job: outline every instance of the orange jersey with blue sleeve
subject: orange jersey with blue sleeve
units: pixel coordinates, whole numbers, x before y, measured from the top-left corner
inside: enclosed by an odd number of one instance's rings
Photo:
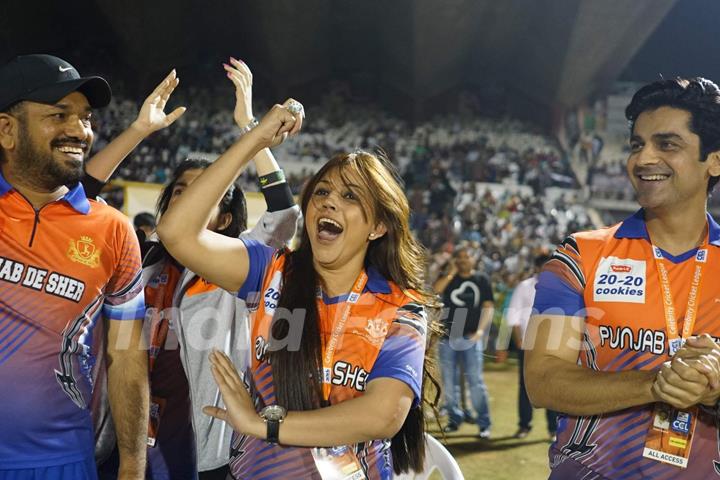
[[[538,313],[584,317],[586,329],[578,361],[584,367],[598,371],[657,370],[669,359],[669,344],[661,288],[651,242],[645,224],[643,210],[619,224],[605,229],[574,234],[559,246],[539,277],[534,309]],[[712,411],[700,408],[687,469],[643,458],[646,436],[653,421],[651,404],[612,413],[586,417],[565,416],[559,421],[557,441],[550,448],[550,461],[554,478],[653,479],[686,479],[715,478],[720,469],[720,439],[716,414]],[[720,267],[720,226],[708,215],[708,241],[703,247],[675,256],[661,250],[668,273],[679,328],[682,328],[697,259],[705,263],[697,314],[693,334],[707,333],[720,338],[720,283],[716,280]]]
[[[387,377],[397,379],[407,384],[415,394],[415,403],[420,402],[427,321],[425,309],[371,267],[367,269],[368,281],[356,303],[352,304],[348,320],[335,352],[329,379],[331,384],[329,399],[331,405],[362,396],[368,383],[377,378]],[[255,311],[252,316],[253,359],[244,379],[259,409],[276,403],[271,367],[266,358],[270,324],[276,309],[282,286],[282,275],[287,256],[285,252],[273,253],[271,249],[253,240],[245,239],[251,262],[248,279],[239,294],[248,297],[248,306]],[[234,435],[231,454],[231,471],[236,478],[320,478],[310,448],[289,447],[274,445],[253,437]],[[381,439],[352,446],[368,479],[392,479],[392,459],[390,451],[390,439]],[[321,334],[323,345],[329,345],[334,325],[348,304],[348,295],[330,298],[323,294],[317,300]]]
[[[96,346],[93,340],[103,333],[101,315],[114,320],[141,319],[144,313],[138,242],[126,218],[116,210],[101,203],[87,200],[80,184],[71,189],[64,197],[37,210],[0,175],[0,386],[0,469],[17,469],[57,465],[81,460],[93,455],[94,437],[89,410]]]

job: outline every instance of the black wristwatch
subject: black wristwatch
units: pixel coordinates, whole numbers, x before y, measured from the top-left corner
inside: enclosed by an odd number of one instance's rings
[[[262,409],[259,414],[266,424],[267,428],[266,441],[273,444],[279,443],[279,429],[280,423],[282,423],[287,414],[287,410],[285,408],[278,405],[270,405]]]

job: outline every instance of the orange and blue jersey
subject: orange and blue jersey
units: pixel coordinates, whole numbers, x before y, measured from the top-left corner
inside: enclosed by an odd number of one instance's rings
[[[335,404],[361,396],[369,382],[377,378],[394,378],[406,383],[414,393],[416,406],[421,396],[421,390],[427,321],[423,306],[407,295],[373,268],[367,267],[368,281],[357,302],[352,305],[344,334],[335,353],[331,374],[330,404]],[[266,359],[270,323],[276,308],[282,286],[282,274],[286,259],[286,251],[277,252],[253,240],[244,239],[250,258],[249,276],[238,294],[248,299],[248,306],[256,311],[252,314],[252,339],[253,356],[250,367],[245,374],[245,380],[259,410],[276,402],[271,366]],[[269,444],[263,440],[235,434],[233,438],[230,465],[235,478],[273,479],[278,478],[320,478],[310,449]],[[379,439],[351,446],[358,458],[368,479],[392,479],[391,439]],[[332,334],[333,321],[348,303],[348,295],[329,298],[324,294],[317,300],[322,342],[326,346]]]
[[[126,218],[115,209],[86,198],[81,184],[76,185],[64,197],[37,210],[0,175],[0,386],[0,470],[52,466],[93,459],[94,437],[89,409],[96,352],[103,330],[101,316],[113,320],[142,319],[144,307],[137,239]]]
[[[660,283],[651,243],[644,219],[644,214],[641,210],[623,222],[608,228],[574,234],[559,246],[539,277],[534,309],[538,313],[584,317],[586,329],[578,361],[584,367],[598,371],[659,370],[664,362],[669,360],[667,331]],[[652,423],[652,405],[645,405],[613,413],[586,417],[566,416],[560,419],[557,440],[550,449],[550,462],[554,478],[633,479],[637,478],[668,479],[716,478],[720,471],[720,435],[715,411],[700,408],[687,469],[683,469],[643,457],[646,435]],[[706,262],[698,311],[693,334],[707,333],[716,338],[720,337],[720,285],[714,274],[720,270],[720,227],[709,214],[707,246],[675,256],[663,251],[681,330],[697,258]]]

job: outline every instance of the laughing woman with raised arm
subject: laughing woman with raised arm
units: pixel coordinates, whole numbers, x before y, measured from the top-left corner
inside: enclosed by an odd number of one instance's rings
[[[252,363],[241,378],[226,354],[212,353],[212,372],[222,392],[225,408],[207,407],[205,413],[230,423],[234,430],[230,465],[234,478],[329,478],[335,474],[355,478],[390,479],[394,471],[421,470],[424,455],[423,382],[426,340],[429,325],[426,309],[435,302],[424,286],[424,252],[410,232],[408,202],[388,161],[365,152],[338,155],[325,164],[307,184],[301,199],[304,229],[297,249],[275,251],[251,240],[225,238],[203,228],[214,206],[247,162],[261,149],[271,147],[299,130],[304,116],[301,104],[290,99],[283,105],[275,105],[263,120],[198,177],[161,220],[157,233],[173,256],[205,278],[245,298],[256,307],[251,317]]]

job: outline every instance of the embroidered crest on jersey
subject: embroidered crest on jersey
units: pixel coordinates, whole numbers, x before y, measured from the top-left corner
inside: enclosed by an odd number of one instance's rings
[[[101,250],[97,249],[93,242],[92,238],[88,236],[81,236],[79,240],[75,241],[70,241],[67,255],[69,259],[77,263],[80,263],[89,267],[94,268],[99,267]]]
[[[612,257],[603,257],[600,261],[594,277],[593,294],[594,301],[601,302],[645,303],[646,279],[646,261],[629,259]]]
[[[365,333],[361,335],[364,339],[374,346],[379,348],[383,343],[387,335],[388,329],[387,322],[379,317],[374,319],[369,319],[365,328]]]

